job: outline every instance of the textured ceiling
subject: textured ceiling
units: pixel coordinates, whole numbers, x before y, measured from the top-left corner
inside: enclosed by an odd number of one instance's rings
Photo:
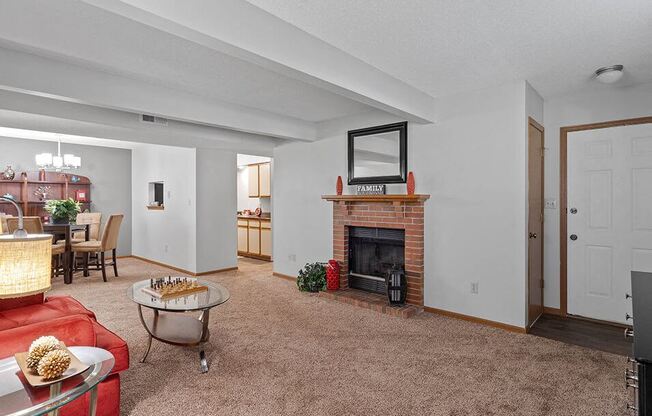
[[[251,3],[402,80],[435,96],[439,96],[488,87],[516,80],[528,80],[545,98],[588,88],[610,88],[652,81],[652,0],[491,0],[408,0],[247,0]],[[603,86],[591,80],[591,73],[599,67],[618,63],[625,64],[626,76],[616,86]]]
[[[44,1],[1,1],[0,26],[0,37],[10,42],[11,47],[24,47],[33,52],[75,62],[84,66],[190,92],[218,100],[289,116],[308,121],[321,121],[367,111],[369,107],[308,84],[270,71],[199,45],[81,2],[70,0]]]

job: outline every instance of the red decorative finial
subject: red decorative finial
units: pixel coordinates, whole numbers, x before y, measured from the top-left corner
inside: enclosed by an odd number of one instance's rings
[[[411,170],[408,174],[407,183],[407,194],[410,195],[414,195],[415,191],[415,183],[414,176],[412,171]]]

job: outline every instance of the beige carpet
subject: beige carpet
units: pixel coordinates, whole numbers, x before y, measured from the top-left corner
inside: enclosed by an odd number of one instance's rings
[[[623,385],[624,358],[531,336],[515,334],[449,318],[428,314],[405,320],[299,293],[294,283],[271,276],[271,264],[247,260],[241,261],[240,270],[207,277],[226,286],[231,291],[231,300],[211,311],[211,340],[206,348],[212,365],[208,374],[198,372],[198,349],[169,346],[155,341],[147,363],[138,363],[146,347],[146,335],[139,321],[136,307],[124,294],[133,281],[174,272],[133,259],[121,259],[119,263],[120,276],[104,284],[96,271],[87,279],[76,274],[74,285],[65,285],[58,279],[52,293],[72,295],[94,310],[101,322],[127,340],[131,353],[131,368],[122,375],[122,414],[127,415],[522,415],[622,415],[627,398]]]

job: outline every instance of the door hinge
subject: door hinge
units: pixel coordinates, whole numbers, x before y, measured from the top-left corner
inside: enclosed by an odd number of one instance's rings
[[[541,288],[543,289],[545,285],[544,283],[544,279],[541,279]]]

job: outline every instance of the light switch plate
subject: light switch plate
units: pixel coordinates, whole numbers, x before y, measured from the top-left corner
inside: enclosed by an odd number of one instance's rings
[[[547,209],[557,209],[557,200],[555,199],[545,199],[545,203],[544,208]]]

